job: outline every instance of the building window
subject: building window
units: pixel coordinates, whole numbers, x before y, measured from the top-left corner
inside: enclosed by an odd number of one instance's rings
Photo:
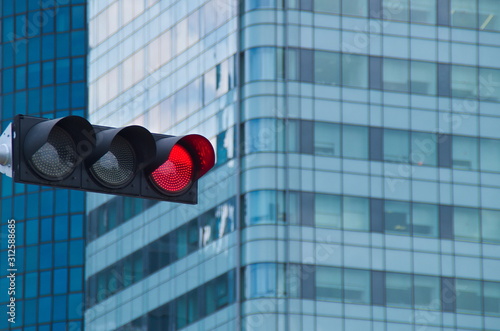
[[[481,313],[483,309],[482,308],[482,287],[481,281],[460,279],[456,279],[455,283],[456,285],[456,313]]]
[[[350,230],[369,231],[369,218],[370,212],[369,203],[369,199],[365,198],[355,197],[351,197],[343,196],[343,226],[344,230]]]
[[[314,10],[318,12],[330,13],[335,14],[339,14],[340,12],[340,0],[314,0]]]
[[[500,70],[496,69],[484,68],[479,68],[479,93],[480,99],[488,101],[496,102],[500,102]],[[500,25],[500,16],[497,20]],[[500,8],[500,1],[499,6]]]
[[[244,294],[246,299],[262,297],[280,297],[285,295],[284,287],[285,283],[284,276],[284,265],[272,263],[262,263],[258,264],[253,264],[245,267],[244,290]]]
[[[315,280],[316,288],[315,286],[316,298],[317,300],[338,301],[342,301],[342,269],[330,267],[316,266],[315,271]]]
[[[454,235],[456,239],[463,239],[477,241],[479,240],[480,233],[479,228],[479,210],[472,208],[454,207],[454,211],[453,215],[454,223],[453,227],[454,229]]]
[[[276,59],[277,55],[275,47],[259,47],[257,48],[252,48],[246,52],[245,61],[245,74],[246,82],[261,80],[276,80]]]
[[[340,54],[331,52],[321,51],[314,51],[314,82],[321,84],[340,85]]]
[[[359,16],[366,17],[368,13],[368,5],[367,0],[342,0],[342,14],[345,15]]]
[[[451,0],[451,26],[456,27],[473,28],[477,28],[477,2],[468,0]]]
[[[344,86],[364,88],[368,88],[368,57],[361,55],[346,54],[342,54],[342,83]]]
[[[414,304],[415,308],[425,309],[429,310],[440,310],[440,279],[441,278],[437,277],[414,275],[414,293],[415,297]]]
[[[480,141],[480,161],[481,171],[500,172],[500,140],[496,140],[483,138]]]
[[[479,22],[478,26],[480,30],[489,30],[500,31],[500,2],[496,0],[479,0]]]
[[[384,19],[404,21],[409,22],[409,0],[383,0],[382,7],[383,5],[383,17]]]
[[[500,211],[488,210],[482,210],[481,215],[482,225],[481,223],[482,231],[482,235],[483,241],[488,242],[496,242],[496,243],[500,242]]]
[[[383,89],[390,91],[405,92],[409,92],[409,62],[410,61],[406,60],[383,58]]]
[[[484,282],[484,309],[485,313],[491,315],[496,316],[500,316],[500,283],[496,282]]]
[[[464,98],[477,98],[478,94],[478,69],[475,67],[460,66],[456,65],[451,65],[451,92],[453,97]]]
[[[437,166],[438,153],[437,138],[436,134],[427,133],[419,132],[411,132],[411,148],[410,161],[412,164],[430,166]]]
[[[387,161],[407,163],[409,162],[409,131],[396,130],[386,129],[384,131],[384,146],[383,144],[384,160]]]
[[[326,227],[340,229],[341,227],[341,198],[340,196],[324,194],[315,194],[315,225],[319,227]]]
[[[217,155],[216,159],[217,161],[217,165],[221,165],[234,158],[235,154],[234,149],[234,126],[226,130],[217,135]]]
[[[244,148],[246,154],[258,152],[271,152],[276,151],[277,145],[277,133],[278,129],[276,119],[264,118],[262,119],[258,119],[252,120],[245,122],[244,127],[244,137],[245,141]]]
[[[246,0],[245,3],[245,7],[246,11],[248,11],[256,9],[271,9],[276,8],[276,0]]]
[[[273,224],[278,221],[284,221],[283,201],[283,192],[279,192],[267,190],[255,191],[245,194],[243,208],[245,225],[248,226],[259,224]],[[278,200],[280,205],[278,207]]]
[[[386,301],[388,306],[392,306],[410,308],[412,305],[413,298],[412,291],[412,276],[407,274],[386,273]]]
[[[343,156],[349,158],[368,159],[368,129],[367,127],[348,125],[343,125],[342,132],[342,137],[343,147],[342,145]]]
[[[439,209],[437,205],[426,204],[420,203],[412,203],[412,212],[413,234],[417,236],[433,237],[435,238],[439,236],[438,230],[439,218]]]
[[[344,302],[348,303],[363,304],[371,304],[370,291],[370,272],[366,270],[344,269]]]
[[[410,205],[408,202],[390,201],[385,201],[384,208],[384,217],[385,227],[386,233],[405,234],[410,234]]]
[[[315,122],[314,127],[314,152],[316,155],[335,156],[341,156],[341,130],[339,124],[319,122]]]
[[[433,63],[417,61],[411,61],[411,92],[414,93],[429,95],[436,95],[437,89],[437,64]],[[413,4],[416,1],[412,1]]]
[[[413,0],[411,3],[411,9],[410,13],[411,17],[411,22],[416,23],[423,23],[436,24],[436,0],[421,0],[417,1]]]
[[[453,168],[457,169],[470,170],[478,170],[478,139],[473,137],[453,136],[452,141],[452,146]]]

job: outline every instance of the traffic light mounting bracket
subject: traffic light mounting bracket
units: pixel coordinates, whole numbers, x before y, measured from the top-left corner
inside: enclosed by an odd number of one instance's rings
[[[10,123],[4,131],[0,137],[0,172],[8,176],[8,177],[12,177],[12,138],[11,140],[12,132],[12,123]]]

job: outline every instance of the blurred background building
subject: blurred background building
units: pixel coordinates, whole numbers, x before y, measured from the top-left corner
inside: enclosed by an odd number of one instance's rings
[[[86,113],[85,79],[88,79],[88,118],[92,123],[113,126],[139,124],[155,132],[172,134],[201,133],[211,140],[218,155],[215,169],[200,181],[199,205],[193,206],[93,194],[86,194],[85,330],[102,330],[500,330],[500,62],[500,0],[436,0],[241,0],[89,0],[88,73],[85,77],[85,40],[84,6],[58,0],[58,15],[33,36],[19,29],[18,21],[38,15],[40,1],[2,2],[2,121],[9,122],[15,113],[55,116]],[[19,218],[18,231],[23,234],[25,275],[17,278],[24,285],[20,308],[24,325],[45,324],[42,328],[68,327],[63,321],[81,319],[76,302],[82,303],[82,259],[76,258],[81,242],[82,193],[14,185],[2,177],[2,225],[12,216]],[[12,54],[19,44],[29,49]]]
[[[85,193],[23,184],[14,184],[11,178],[1,175],[1,203],[0,316],[0,329],[25,330],[81,330],[83,326],[84,296],[84,239]],[[86,0],[1,0],[0,5],[0,103],[2,132],[18,113],[51,118],[73,115],[86,116],[87,106],[87,76],[86,72],[87,48]],[[7,221],[13,217],[16,221],[16,310],[16,324],[7,323],[7,310],[9,281],[7,267]]]
[[[247,330],[496,330],[500,329],[500,211],[500,136],[499,131],[500,69],[500,3],[496,1],[320,1],[231,0],[191,1],[90,1],[89,120],[106,125],[140,124],[155,132],[174,134],[201,133],[210,138],[217,151],[217,168],[201,181],[200,203],[197,207],[93,195],[88,196],[88,235],[86,276],[89,306],[85,321],[88,330],[132,329]]]

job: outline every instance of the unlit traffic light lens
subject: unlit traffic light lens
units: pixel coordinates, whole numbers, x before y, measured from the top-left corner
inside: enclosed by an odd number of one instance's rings
[[[152,180],[158,188],[167,193],[179,193],[189,187],[192,182],[194,167],[194,163],[192,158],[188,151],[182,146],[177,144],[173,146],[170,152],[168,160],[166,161],[150,175]]]
[[[135,155],[132,147],[127,140],[120,136],[116,136],[112,143],[111,143],[109,151],[96,162],[91,167],[94,175],[103,185],[114,188],[115,187],[121,187],[129,183],[133,179],[136,165]]]
[[[60,180],[68,176],[72,172],[75,167],[77,162],[76,149],[72,138],[66,131],[56,126],[50,133],[47,140],[31,157],[31,163],[35,170],[43,177],[50,180]]]

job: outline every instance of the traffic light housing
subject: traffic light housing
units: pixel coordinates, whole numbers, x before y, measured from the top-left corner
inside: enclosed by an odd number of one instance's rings
[[[192,204],[197,204],[197,180],[212,168],[215,162],[215,154],[211,143],[201,135],[172,136],[150,133],[146,128],[135,125],[119,128],[91,125],[86,119],[76,116],[71,116],[55,119],[45,119],[21,115],[17,115],[12,124],[12,148],[11,158],[12,176],[16,182],[57,187],[128,196]]]

